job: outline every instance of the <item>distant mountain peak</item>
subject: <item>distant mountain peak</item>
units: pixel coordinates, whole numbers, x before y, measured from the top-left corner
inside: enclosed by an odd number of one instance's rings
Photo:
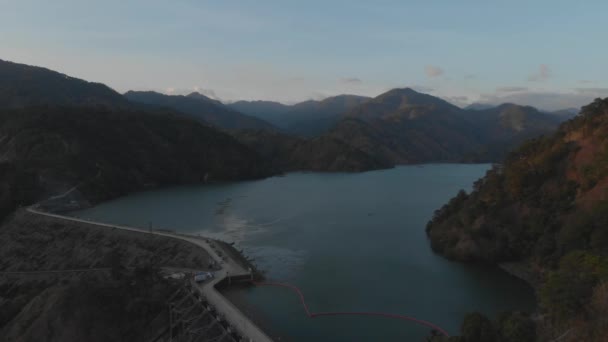
[[[137,94],[158,95],[165,95],[158,92],[150,90],[144,91],[129,90],[123,94],[123,96],[127,96]]]
[[[496,107],[496,105],[485,103],[481,103],[475,102],[463,108],[465,110],[476,110],[474,111],[484,110]]]
[[[388,104],[401,106],[410,105],[434,105],[452,109],[456,109],[457,107],[442,99],[431,95],[419,92],[411,88],[408,87],[404,88],[398,88],[392,89],[374,98],[374,101],[379,102],[383,102]]]
[[[275,128],[270,124],[257,118],[243,114],[228,107],[216,100],[211,99],[199,93],[192,93],[186,96],[182,95],[167,95],[151,91],[137,92],[139,91],[130,91],[124,94],[131,101],[155,106],[172,108],[189,116],[196,119],[223,129],[231,130],[242,129],[261,129],[274,130]]]
[[[348,116],[355,117],[366,120],[383,119],[399,120],[406,119],[412,119],[432,113],[436,113],[440,112],[446,114],[461,111],[459,108],[440,98],[430,95],[418,92],[411,88],[396,88],[388,91],[356,107],[348,113]]]
[[[186,95],[186,97],[192,98],[206,100],[211,100],[211,101],[215,100],[201,93],[194,91],[196,92],[192,92]]]
[[[531,110],[538,111],[536,108],[528,105],[520,105],[515,103],[507,102],[496,106],[496,108],[501,109],[527,109]]]
[[[384,93],[379,95],[378,97],[385,96],[401,96],[422,95],[422,93],[418,92],[413,89],[409,87],[404,87],[406,88],[395,88],[391,89]]]

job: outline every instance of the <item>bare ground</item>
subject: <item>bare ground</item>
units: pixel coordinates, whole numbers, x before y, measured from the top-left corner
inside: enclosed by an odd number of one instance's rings
[[[20,209],[0,226],[0,341],[149,341],[165,329],[168,323],[166,300],[178,285],[161,278],[158,274],[158,267],[205,269],[210,259],[208,254],[202,249],[185,241],[164,237],[100,227],[93,225],[40,216]],[[118,263],[122,271],[118,274],[107,270],[81,273],[29,275],[25,276],[2,273],[12,271],[62,270],[69,269],[116,267]]]

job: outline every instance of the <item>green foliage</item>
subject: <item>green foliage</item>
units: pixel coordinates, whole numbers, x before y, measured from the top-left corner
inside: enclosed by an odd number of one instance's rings
[[[466,315],[463,322],[461,329],[462,342],[495,342],[498,336],[494,326],[490,320],[482,314],[475,312]]]
[[[573,251],[561,258],[558,269],[554,271],[550,272],[546,282],[540,290],[540,298],[541,306],[544,310],[553,314],[557,320],[564,320],[578,313],[584,307],[591,297],[594,287],[601,281],[608,279],[608,258],[585,251]]]
[[[607,254],[605,247],[608,242],[608,201],[598,201],[591,209],[575,213],[566,221],[557,235],[559,246],[564,253],[577,249],[590,250],[600,253]]]
[[[33,107],[20,110],[0,110],[0,148],[7,157],[5,162],[0,166],[0,188],[7,189],[0,194],[0,214],[9,212],[19,204],[28,205],[42,195],[54,194],[52,184],[64,184],[66,189],[80,183],[79,189],[90,201],[95,202],[152,186],[210,181],[235,180],[263,177],[274,173],[269,165],[254,152],[228,135],[189,119],[165,112],[148,112],[96,107]]]
[[[487,262],[524,261],[534,266],[538,278],[540,307],[552,326],[572,325],[585,326],[606,326],[605,320],[588,311],[596,288],[608,278],[608,202],[597,184],[604,184],[608,175],[608,99],[598,100],[583,108],[582,114],[560,126],[559,131],[552,135],[528,141],[508,156],[502,165],[496,166],[474,185],[474,191],[466,197],[458,195],[435,214],[427,229],[433,249],[451,258]],[[517,316],[507,318],[502,317],[496,329],[504,340],[522,340],[533,330],[530,322]]]
[[[500,314],[496,321],[492,321],[484,315],[478,312],[470,313],[466,315],[461,326],[461,336],[454,336],[449,339],[435,336],[431,336],[427,341],[438,342],[454,341],[457,342],[535,342],[537,337],[535,321],[526,313],[509,311]]]
[[[392,167],[392,164],[370,155],[344,142],[324,136],[312,139],[303,139],[281,133],[258,130],[243,130],[233,134],[238,140],[257,152],[264,158],[270,161],[274,168],[283,171],[294,171],[298,170],[351,172],[364,171]]]
[[[536,326],[533,320],[526,314],[519,312],[507,312],[500,315],[497,322],[498,332],[501,342],[532,342],[536,341]]]

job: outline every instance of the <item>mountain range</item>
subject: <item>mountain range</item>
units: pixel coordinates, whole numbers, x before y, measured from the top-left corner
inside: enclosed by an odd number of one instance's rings
[[[543,113],[531,107],[507,104],[483,110],[464,110],[437,97],[417,92],[409,88],[391,90],[372,99],[350,110],[327,134],[339,140],[347,142],[367,153],[395,164],[466,161],[483,162],[500,160],[509,150],[528,138],[552,132],[564,118],[560,116]]]
[[[397,164],[436,162],[498,162],[475,184],[471,193],[462,191],[434,214],[426,229],[434,251],[455,260],[501,265],[534,285],[539,298],[539,317],[521,320],[544,340],[555,340],[566,334],[575,341],[598,340],[606,335],[608,285],[608,138],[608,100],[598,100],[581,109],[547,113],[528,106],[509,104],[462,109],[442,99],[407,88],[391,90],[373,98],[346,95],[288,106],[270,102],[239,102],[227,105],[197,93],[181,96],[132,91],[122,95],[104,85],[78,79],[47,69],[0,60],[0,220],[19,208],[74,188],[87,203],[91,204],[133,192],[165,185],[255,179],[295,170],[332,171],[363,171],[391,167]],[[501,320],[500,328],[516,335],[522,326],[511,318]],[[475,323],[465,323],[467,334],[482,325],[491,333],[491,324],[475,315]]]
[[[43,68],[8,62],[0,60],[0,218],[21,205],[26,205],[66,190],[75,185],[86,201],[93,203],[156,186],[185,183],[249,179],[264,177],[291,170],[346,171],[361,171],[392,166],[381,163],[345,144],[325,139],[310,141],[293,138],[293,150],[279,146],[290,153],[279,153],[280,161],[262,155],[226,132],[246,128],[268,133],[277,131],[275,127],[261,120],[237,112],[216,101],[195,93],[185,96],[170,96],[148,92],[131,92],[124,96],[102,84],[88,82]]]
[[[154,106],[169,108],[179,111],[197,120],[225,130],[252,129],[259,129],[274,130],[275,128],[267,122],[252,116],[247,115],[231,109],[224,105],[220,102],[209,98],[197,92],[185,96],[179,95],[167,95],[151,91],[130,91],[124,94],[125,98],[135,103],[139,103]]]
[[[289,134],[298,135],[304,137],[315,137],[320,135],[328,130],[340,120],[342,114],[355,107],[369,100],[368,97],[353,95],[338,95],[319,101],[311,100],[302,102],[292,105],[285,105],[280,103],[268,101],[239,101],[227,105],[230,107],[239,111],[265,120],[280,128]]]
[[[532,107],[507,104],[496,106],[480,105],[462,109],[434,96],[417,92],[409,88],[391,90],[374,98],[344,95],[329,98],[322,101],[308,101],[290,106],[268,101],[238,101],[228,106],[269,121],[286,133],[308,137],[331,137],[331,141],[341,141],[386,164],[405,164],[409,163],[466,161],[473,162],[491,162],[499,160],[511,149],[526,139],[551,132],[556,129],[558,124],[574,116],[570,109],[556,113],[544,113]],[[252,137],[251,131],[247,136]]]
[[[186,95],[167,95],[150,91],[130,91],[122,95],[102,84],[88,82],[46,69],[9,62],[0,61],[0,108],[17,109],[43,105],[89,108],[101,106],[111,111],[146,112],[156,117],[192,119],[208,127],[207,135],[220,129],[232,135],[233,142],[251,150],[274,167],[276,172],[299,170],[332,171],[362,171],[389,167],[399,164],[434,162],[484,162],[497,161],[511,149],[526,139],[553,131],[561,121],[570,116],[544,113],[530,107],[508,104],[480,110],[464,110],[442,99],[407,88],[391,90],[373,98],[351,95],[340,95],[320,101],[307,101],[290,106],[268,101],[240,101],[227,105],[198,93]],[[70,116],[57,115],[57,120],[75,120]],[[131,122],[123,121],[124,129]]]

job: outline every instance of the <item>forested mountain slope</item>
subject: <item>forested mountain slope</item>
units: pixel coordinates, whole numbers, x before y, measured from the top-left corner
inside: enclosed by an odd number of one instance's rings
[[[238,142],[230,136],[205,125],[171,112],[147,112],[127,110],[116,110],[103,107],[51,107],[34,107],[18,110],[0,110],[0,172],[2,173],[0,207],[4,215],[18,205],[30,204],[44,196],[56,195],[58,190],[64,190],[76,185],[89,201],[94,202],[155,186],[183,183],[247,179],[263,177],[273,174],[269,164],[256,153]]]
[[[608,99],[598,99],[584,108],[576,118],[561,125],[557,132],[552,135],[529,141],[508,156],[502,165],[497,165],[483,178],[476,182],[472,193],[461,192],[437,212],[426,228],[434,250],[452,259],[489,263],[518,262],[527,266],[531,281],[537,286],[543,320],[539,326],[540,336],[547,338],[558,335],[569,329],[568,341],[604,341],[608,333],[608,232]]]

